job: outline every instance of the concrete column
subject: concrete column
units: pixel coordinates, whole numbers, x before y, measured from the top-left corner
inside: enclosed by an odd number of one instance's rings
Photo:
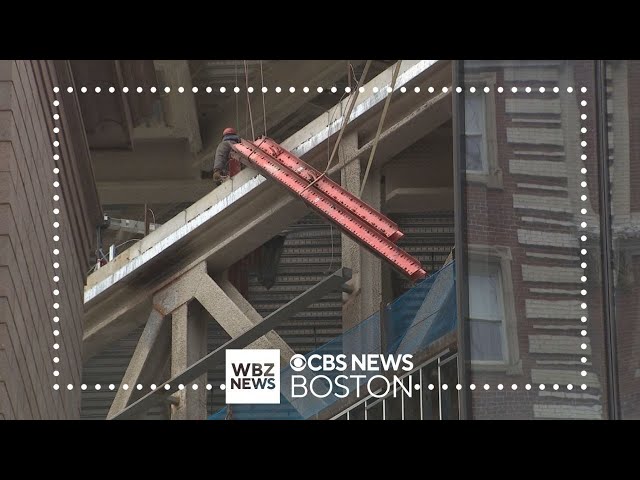
[[[188,304],[186,303],[176,309],[172,314],[171,372],[171,377],[178,374],[207,354],[207,325],[205,316],[188,317]],[[207,392],[206,388],[207,376],[203,375],[190,384],[186,385],[184,389],[176,393],[179,404],[171,407],[171,420],[201,420],[206,419],[207,411]],[[197,390],[192,389],[194,384],[198,386]]]
[[[382,285],[381,260],[349,237],[342,234],[342,265],[352,269],[353,277],[348,283],[355,290],[350,294],[343,293],[343,330],[345,331],[356,325],[379,309],[381,300]],[[362,176],[366,167],[362,167],[358,160],[347,165],[341,172],[341,185],[350,192],[359,195]],[[380,171],[372,169],[367,180],[362,199],[376,209],[380,209]],[[340,162],[347,158],[351,158],[358,149],[357,133],[343,137],[338,153]]]

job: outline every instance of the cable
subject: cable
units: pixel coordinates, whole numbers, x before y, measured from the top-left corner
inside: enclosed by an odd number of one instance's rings
[[[359,87],[365,79],[371,65],[371,60],[368,60],[360,77],[360,81],[356,81],[356,87],[348,109],[346,114],[343,118],[342,126],[339,133],[332,151],[327,162],[327,168],[314,180],[302,190],[303,194],[308,188],[311,188],[319,180],[326,175],[340,144],[350,116],[357,99],[360,91]],[[330,148],[330,135],[327,130],[327,147]],[[342,101],[342,97],[334,108],[334,113],[336,112]],[[331,127],[331,122],[333,119],[333,115],[329,116],[329,121],[327,128]]]
[[[334,108],[333,112],[330,116],[329,114],[331,110],[331,109],[327,110],[328,117],[329,117],[327,126],[329,130],[332,121],[334,116],[337,111],[338,107],[343,100],[347,95],[347,92],[344,92],[337,104]],[[330,158],[330,154],[331,150],[330,145],[330,135],[327,135],[327,161],[329,162]]]
[[[336,153],[345,130],[359,93],[359,87],[354,93],[351,100],[349,107],[345,116],[343,122],[342,126],[335,144],[326,169],[325,168],[325,173],[329,168],[332,161]],[[366,64],[360,80],[359,85],[363,84],[363,83],[372,61],[368,60]]]
[[[333,149],[328,162],[327,166],[322,174],[320,175],[308,185],[307,185],[303,191],[305,191],[312,186],[323,177],[324,177],[329,169],[331,164],[340,144],[342,138],[359,93],[359,88],[356,89],[351,98],[347,112],[343,118],[343,122]],[[360,85],[363,83],[372,61],[368,59],[358,84]]]
[[[128,243],[142,240],[144,237],[140,238],[136,238],[128,240],[119,244],[114,247],[116,249]]]
[[[246,93],[248,109],[251,128],[252,137],[252,141],[256,139],[254,127],[252,114],[250,102],[249,89],[248,91],[249,85],[249,76],[248,71],[247,62],[245,59],[244,63],[245,73],[246,89]]]
[[[263,110],[264,132],[264,136],[267,137],[267,124],[266,113],[265,98],[264,85],[263,64],[261,59],[260,61],[260,68],[261,82],[262,100]]]
[[[156,218],[154,212],[151,208],[146,208],[151,212],[153,219],[153,223],[156,224]]]
[[[333,225],[334,224],[330,223],[330,227],[331,247],[331,257],[328,272],[331,272],[333,266],[334,256],[334,248],[333,229]]]
[[[398,60],[392,75],[391,87],[390,85],[391,90],[388,94],[386,99],[374,141],[364,176],[361,182],[361,186],[359,196],[361,198],[365,187],[367,178],[370,171],[377,147],[390,102],[397,79],[401,64],[401,60]]]

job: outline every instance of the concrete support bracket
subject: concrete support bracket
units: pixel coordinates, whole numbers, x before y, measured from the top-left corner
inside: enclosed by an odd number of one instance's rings
[[[207,323],[201,318],[188,317],[188,304],[184,304],[172,313],[171,328],[171,371],[172,377],[186,369],[206,355],[207,351]],[[171,405],[171,419],[190,420],[205,419],[207,414],[207,392],[206,388],[207,378],[206,372],[190,383],[185,385],[175,395],[179,401],[178,405]]]

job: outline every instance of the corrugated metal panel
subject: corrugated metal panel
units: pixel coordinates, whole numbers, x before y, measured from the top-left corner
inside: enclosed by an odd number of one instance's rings
[[[432,212],[428,213],[394,214],[388,216],[399,225],[400,229],[406,235],[397,244],[420,260],[424,269],[429,273],[440,269],[454,246],[454,212]],[[394,271],[394,285],[398,290],[394,292],[397,296],[410,287],[410,283],[402,276]]]
[[[110,384],[118,387],[127,368],[129,362],[144,328],[141,326],[129,335],[118,341],[107,350],[94,357],[84,365],[83,374],[83,381],[87,386],[87,390],[82,393],[81,400],[81,419],[105,419],[117,391],[108,389]],[[168,409],[157,407],[147,413],[146,419],[168,419]],[[101,387],[99,391],[94,388],[97,384]]]

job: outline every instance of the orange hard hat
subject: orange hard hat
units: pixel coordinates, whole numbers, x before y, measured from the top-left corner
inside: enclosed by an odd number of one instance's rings
[[[231,127],[227,127],[229,128],[225,128],[223,132],[223,136],[226,135],[237,135],[237,131],[233,128]]]

